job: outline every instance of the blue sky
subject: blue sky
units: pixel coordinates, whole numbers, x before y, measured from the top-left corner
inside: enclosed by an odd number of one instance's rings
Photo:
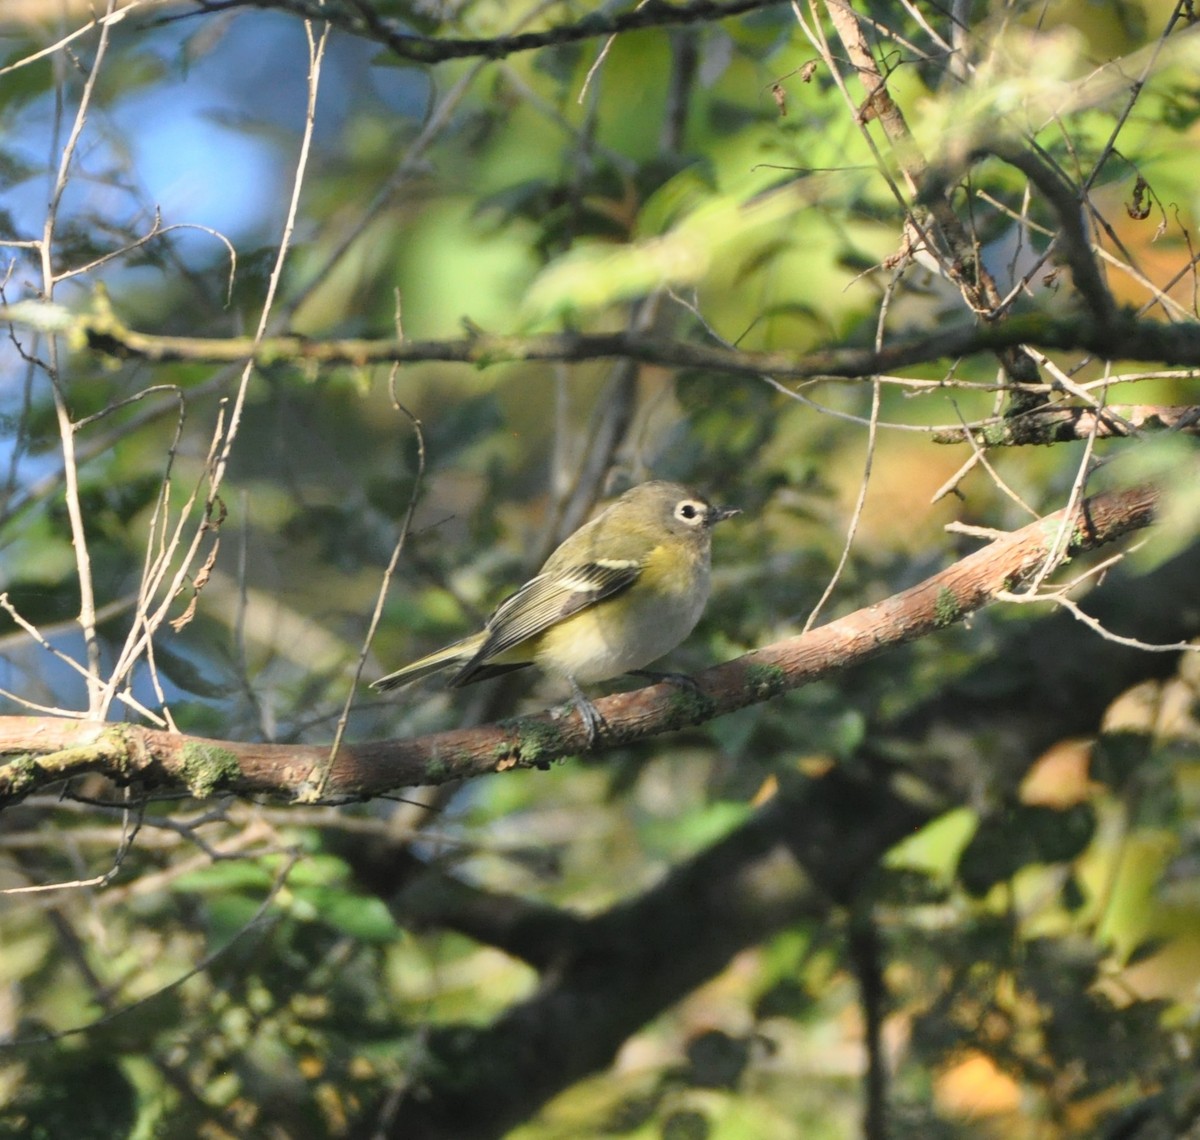
[[[116,26],[59,218],[60,233],[67,233],[73,220],[103,248],[118,248],[123,229],[145,233],[157,206],[165,224],[209,227],[221,232],[242,252],[277,242],[285,214],[305,108],[308,50],[301,22],[275,13],[244,11],[227,16],[177,21],[152,30],[124,24]],[[62,146],[74,114],[80,79],[73,73],[60,123],[56,126],[54,92],[35,93],[39,65],[0,77],[0,104],[7,123],[0,141],[0,159],[16,159],[16,167],[0,162],[0,238],[40,238]],[[420,118],[429,90],[422,71],[375,64],[380,54],[369,44],[335,33],[326,55],[318,104],[313,162],[335,162],[343,146],[347,111],[365,108],[383,117]],[[6,475],[14,444],[10,425],[20,416],[28,369],[7,338],[0,338],[0,477]],[[38,294],[41,270],[30,254],[0,247],[2,269],[15,263],[6,291],[9,302]],[[215,237],[186,229],[171,236],[177,256],[196,264],[225,261],[225,252]],[[60,286],[54,298],[67,305],[86,304],[96,279],[90,275]],[[0,35],[0,63],[13,63],[42,45]],[[21,477],[30,478],[58,462],[53,452],[22,458]],[[116,293],[127,271],[116,261],[102,275]],[[92,59],[95,37],[78,40],[73,48],[82,61]],[[55,260],[59,268],[71,263],[63,254]],[[147,269],[132,271],[144,283]]]
[[[72,188],[68,209],[87,206],[119,225],[158,205],[167,224],[185,223],[216,228],[236,243],[272,241],[282,219],[305,104],[307,48],[301,23],[274,13],[246,12],[223,20],[179,21],[153,31],[118,28],[105,67],[112,76],[107,103],[101,98],[79,151],[81,177]],[[368,44],[334,34],[327,54],[317,115],[316,148],[337,152],[346,110],[373,99],[382,115],[420,116],[426,96],[425,78],[416,70],[372,65],[378,53]],[[18,237],[40,236],[56,153],[53,144],[53,99],[48,96],[24,105],[12,119],[0,146],[40,172],[9,186],[0,181],[0,210],[9,212]],[[211,244],[211,239],[183,238],[186,249],[198,240]]]

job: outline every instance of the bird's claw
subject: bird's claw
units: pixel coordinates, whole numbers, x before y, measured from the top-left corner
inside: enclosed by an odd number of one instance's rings
[[[574,680],[569,678],[572,690],[573,706],[578,713],[586,733],[588,748],[594,747],[598,739],[600,726],[604,724],[604,719],[592,703],[585,695]]]

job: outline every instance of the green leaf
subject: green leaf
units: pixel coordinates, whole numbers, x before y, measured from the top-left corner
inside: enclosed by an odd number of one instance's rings
[[[231,859],[218,862],[175,878],[171,885],[173,891],[185,893],[218,893],[252,890],[265,893],[274,883],[276,876],[259,862],[251,860]]]
[[[1077,804],[1064,810],[1038,805],[1014,805],[984,819],[959,859],[957,874],[966,891],[978,897],[985,896],[996,884],[1009,880],[1026,865],[1069,861],[1083,852],[1094,834],[1096,823],[1094,809],[1088,804]]]
[[[397,940],[403,933],[382,900],[336,888],[309,887],[295,892],[296,898],[310,905],[312,909],[309,921],[319,922],[334,928],[362,942],[380,944],[389,944]]]

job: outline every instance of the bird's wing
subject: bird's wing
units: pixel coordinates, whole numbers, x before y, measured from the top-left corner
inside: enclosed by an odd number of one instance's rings
[[[597,559],[561,570],[541,574],[529,581],[499,606],[488,621],[486,637],[478,651],[451,683],[456,686],[483,678],[481,672],[493,659],[580,611],[631,586],[643,570],[643,561],[632,559]]]
[[[387,691],[406,685],[432,673],[473,659],[484,639],[484,635],[476,634],[445,647],[418,660],[373,682],[371,687],[383,691]]]

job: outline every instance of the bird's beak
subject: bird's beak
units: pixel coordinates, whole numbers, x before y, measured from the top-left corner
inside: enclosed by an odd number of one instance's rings
[[[720,522],[741,514],[743,512],[738,508],[721,508],[713,507],[710,512],[708,519],[708,526],[714,526]]]

